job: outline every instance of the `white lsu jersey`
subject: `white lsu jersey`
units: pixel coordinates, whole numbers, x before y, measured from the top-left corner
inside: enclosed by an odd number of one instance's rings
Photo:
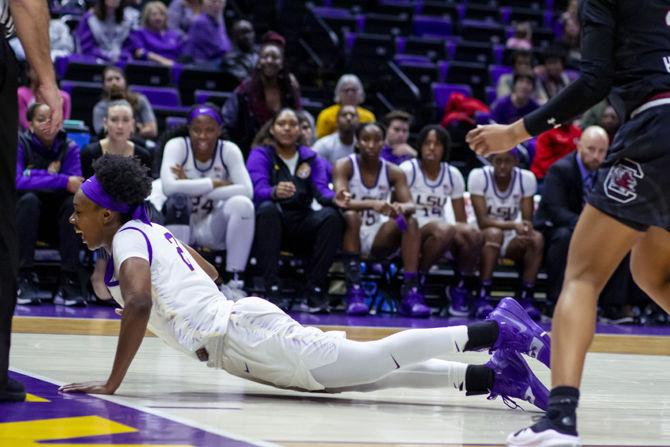
[[[367,199],[374,200],[389,201],[391,194],[391,187],[388,174],[388,163],[385,159],[380,159],[381,165],[375,184],[369,187],[364,183],[358,163],[357,154],[351,154],[349,157],[352,163],[353,170],[351,178],[349,180],[349,190],[353,199],[360,200],[365,200]],[[371,209],[360,211],[363,226],[375,226],[385,221],[386,217]]]
[[[195,351],[203,347],[211,338],[224,335],[227,329],[233,302],[226,299],[208,275],[196,262],[185,247],[166,228],[154,223],[149,225],[137,220],[131,220],[122,226],[114,236],[112,246],[112,258],[109,263],[105,277],[105,282],[115,300],[123,306],[124,302],[117,278],[123,262],[130,258],[137,257],[147,260],[150,264],[152,305],[148,326],[152,332],[170,346],[196,359]]]
[[[492,166],[486,166],[472,170],[468,178],[468,189],[471,195],[477,195],[484,196],[486,201],[488,215],[493,218],[506,221],[515,221],[519,219],[520,213],[520,206],[523,198],[532,197],[536,193],[537,187],[537,183],[534,174],[530,171],[515,167],[512,172],[510,183],[507,190],[503,191],[499,190],[496,185]]]
[[[161,178],[166,195],[173,194],[174,175],[168,169],[177,164],[182,166],[189,182],[181,181],[177,182],[179,191],[175,191],[191,196],[192,200],[191,223],[199,221],[209,215],[220,200],[212,193],[212,180],[222,180],[237,184],[246,183],[246,179],[236,179],[234,170],[242,169],[246,172],[241,152],[235,144],[229,141],[217,140],[217,145],[210,161],[206,163],[202,163],[195,159],[190,137],[174,138],[166,144],[161,172]]]
[[[418,159],[412,159],[401,163],[400,167],[406,177],[414,202],[417,206],[416,217],[420,227],[433,220],[445,220],[445,206],[453,199],[459,199],[463,198],[465,183],[462,175],[458,169],[445,162],[440,163],[440,171],[436,180],[432,182],[427,178],[422,170]]]

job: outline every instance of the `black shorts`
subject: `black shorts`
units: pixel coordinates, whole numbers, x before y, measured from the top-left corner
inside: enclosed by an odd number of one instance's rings
[[[635,230],[645,231],[651,226],[660,227],[670,231],[670,105],[658,105],[638,114],[619,129],[609,150],[605,161],[598,171],[598,180],[588,199],[589,204]]]

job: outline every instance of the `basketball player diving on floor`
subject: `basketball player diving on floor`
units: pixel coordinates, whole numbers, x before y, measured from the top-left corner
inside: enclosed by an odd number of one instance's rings
[[[542,107],[511,125],[486,125],[473,130],[465,137],[471,148],[480,155],[507,151],[528,138],[568,121],[608,96],[608,101],[616,110],[623,124],[614,138],[606,160],[599,169],[597,182],[579,219],[571,240],[563,287],[554,315],[552,333],[552,389],[547,413],[533,426],[510,435],[507,440],[509,446],[537,447],[560,446],[569,447],[582,445],[576,428],[576,408],[586,352],[592,341],[595,328],[597,299],[608,279],[625,256],[631,251],[631,271],[637,284],[665,310],[670,311],[670,178],[670,46],[670,0],[585,0],[581,2],[582,42],[581,76]]]
[[[102,382],[76,383],[62,386],[60,391],[113,394],[120,386],[148,328],[170,346],[193,358],[242,378],[283,388],[323,392],[364,391],[396,387],[429,388],[456,388],[468,394],[489,394],[490,399],[500,396],[509,404],[509,397],[525,400],[542,409],[546,408],[548,391],[532,373],[521,354],[529,355],[548,365],[550,354],[550,339],[512,298],[504,300],[486,321],[467,326],[407,330],[376,341],[362,342],[347,340],[341,332],[324,332],[314,327],[303,327],[272,303],[256,297],[243,298],[235,302],[226,299],[213,282],[219,273],[190,247],[178,240],[165,228],[149,221],[143,204],[151,189],[151,180],[136,159],[105,154],[94,164],[95,175],[84,182],[74,199],[74,211],[70,221],[89,249],[103,248],[111,255],[105,281],[112,295],[123,307],[117,351],[109,378]],[[471,365],[435,359],[458,352],[486,349],[494,354],[485,365]]]

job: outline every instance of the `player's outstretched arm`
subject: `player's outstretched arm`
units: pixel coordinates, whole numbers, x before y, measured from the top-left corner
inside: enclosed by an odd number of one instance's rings
[[[81,392],[93,394],[113,394],[118,388],[122,382],[132,361],[140,346],[146,331],[152,305],[151,296],[151,285],[150,266],[147,260],[137,257],[131,257],[121,264],[119,275],[119,281],[125,304],[122,316],[118,343],[112,371],[107,381],[94,382],[74,383],[62,386],[59,390],[65,392]]]
[[[557,94],[541,107],[513,124],[507,126],[501,125],[492,125],[482,126],[469,132],[466,139],[471,148],[480,155],[485,155],[507,151],[529,138],[568,121],[581,114],[606,97],[610,90],[614,80],[615,69],[614,56],[615,37],[617,30],[615,15],[616,2],[605,0],[590,0],[584,4],[582,15],[582,57],[580,77]]]

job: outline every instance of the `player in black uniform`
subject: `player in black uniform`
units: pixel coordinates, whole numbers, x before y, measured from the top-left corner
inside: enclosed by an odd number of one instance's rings
[[[542,419],[532,426],[508,436],[508,446],[541,447],[551,445],[580,446],[576,425],[576,410],[585,355],[594,334],[597,297],[609,277],[627,253],[632,250],[631,269],[636,283],[666,311],[670,310],[670,158],[670,0],[583,0],[580,10],[582,25],[582,73],[580,78],[539,109],[511,125],[481,126],[468,134],[467,141],[476,153],[483,155],[509,150],[517,144],[552,127],[567,121],[586,110],[609,94],[608,100],[624,123],[615,137],[606,160],[599,171],[597,183],[579,220],[571,241],[562,293],[554,314],[552,333],[552,385],[549,409]]]

